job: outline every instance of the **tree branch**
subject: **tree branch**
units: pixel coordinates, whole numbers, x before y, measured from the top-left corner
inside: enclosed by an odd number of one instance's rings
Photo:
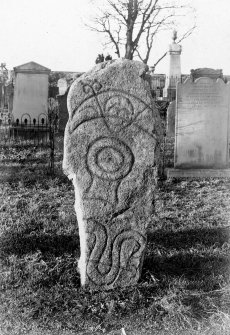
[[[170,0],[166,1],[162,0],[106,0],[107,7],[102,11],[102,15],[98,15],[94,21],[94,26],[88,26],[91,30],[105,34],[109,42],[115,49],[118,57],[121,57],[122,49],[125,48],[124,57],[128,59],[132,59],[136,53],[143,62],[147,63],[154,43],[154,38],[160,31],[171,28],[175,25],[174,18],[179,17],[188,6],[181,4],[182,0],[181,0],[179,5]],[[178,43],[191,35],[196,25],[184,33],[178,41]],[[155,66],[166,56],[167,52],[165,52],[154,65]],[[146,48],[141,51],[142,46],[143,41]],[[143,57],[143,51],[145,52],[145,57]]]
[[[191,27],[188,31],[184,33],[182,37],[176,42],[179,43],[192,34],[192,33],[196,27],[196,25],[193,25],[193,27]],[[153,66],[152,69],[153,67],[153,72],[154,72],[156,67],[163,58],[167,55],[168,51],[164,53],[157,61]]]

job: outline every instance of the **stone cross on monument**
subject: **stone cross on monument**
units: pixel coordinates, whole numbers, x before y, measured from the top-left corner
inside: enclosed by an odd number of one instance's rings
[[[170,101],[175,100],[176,96],[176,86],[177,82],[181,80],[181,64],[180,57],[182,49],[181,45],[177,44],[176,41],[177,37],[177,33],[174,29],[172,38],[172,42],[169,46],[168,54],[169,56],[169,62],[168,71],[166,74],[166,81],[164,91],[164,97],[165,97]]]

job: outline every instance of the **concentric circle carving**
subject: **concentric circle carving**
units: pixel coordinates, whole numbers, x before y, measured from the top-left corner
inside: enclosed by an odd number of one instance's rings
[[[112,180],[110,181],[118,180],[125,177],[131,170],[134,162],[134,157],[130,148],[123,142],[115,138],[107,137],[98,139],[93,142],[89,148],[87,159],[87,164],[88,168],[93,175],[95,175],[101,179]]]

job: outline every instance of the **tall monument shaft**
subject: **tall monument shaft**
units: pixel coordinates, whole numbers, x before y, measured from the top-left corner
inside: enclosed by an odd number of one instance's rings
[[[175,100],[176,96],[176,86],[177,82],[181,80],[181,62],[180,57],[182,49],[181,45],[177,44],[175,41],[177,37],[176,31],[174,31],[173,36],[173,41],[169,46],[168,57],[169,55],[169,64],[168,73],[166,73],[166,79],[164,91],[164,97],[168,97],[169,101]]]

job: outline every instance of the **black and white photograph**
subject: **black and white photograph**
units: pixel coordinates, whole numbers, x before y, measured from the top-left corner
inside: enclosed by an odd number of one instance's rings
[[[0,56],[0,335],[230,335],[230,19],[230,0],[0,0],[1,17]]]

